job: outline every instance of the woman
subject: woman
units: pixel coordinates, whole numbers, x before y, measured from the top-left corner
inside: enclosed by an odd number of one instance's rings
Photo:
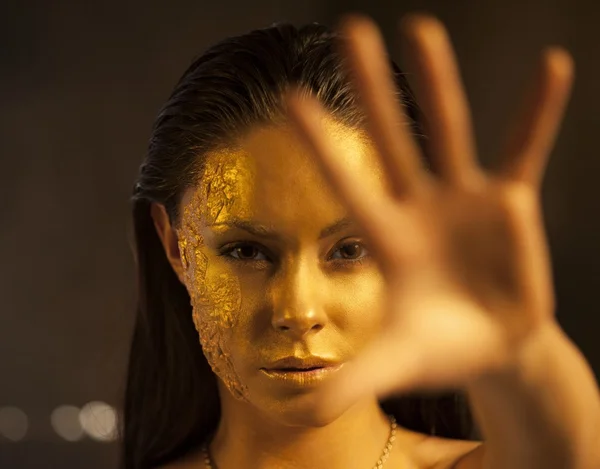
[[[139,279],[139,304],[132,346],[124,414],[122,463],[124,468],[460,468],[600,468],[600,398],[591,370],[554,321],[550,273],[539,211],[538,189],[545,161],[563,113],[572,78],[569,54],[557,48],[546,51],[530,103],[516,126],[499,169],[488,175],[477,167],[466,102],[445,30],[434,18],[413,15],[403,24],[422,84],[420,101],[428,118],[427,147],[413,97],[400,71],[388,62],[377,28],[367,19],[352,16],[342,23],[339,54],[336,35],[315,23],[299,29],[283,24],[223,41],[205,52],[185,73],[155,123],[149,149],[134,191],[134,217]],[[467,394],[485,442],[467,441],[473,429],[460,394],[442,394],[455,388]]]

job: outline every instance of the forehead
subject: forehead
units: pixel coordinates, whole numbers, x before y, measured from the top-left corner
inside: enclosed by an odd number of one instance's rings
[[[205,168],[198,186],[193,191],[198,197],[187,197],[188,201],[195,199],[204,209],[208,224],[224,222],[231,217],[249,219],[283,228],[297,229],[298,222],[307,229],[312,226],[316,229],[334,219],[342,217],[347,211],[341,199],[328,184],[319,167],[314,155],[289,125],[258,127],[245,135],[234,147],[209,154],[206,158]],[[363,134],[332,121],[323,121],[323,129],[339,151],[338,157],[345,167],[360,175],[360,180],[374,189],[382,187],[382,172],[373,147]]]

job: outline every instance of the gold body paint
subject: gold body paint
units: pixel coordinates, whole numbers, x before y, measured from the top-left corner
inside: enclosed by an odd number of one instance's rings
[[[288,127],[260,127],[246,135],[235,148],[208,154],[197,185],[186,192],[182,201],[182,215],[178,235],[184,278],[193,309],[193,319],[205,355],[212,369],[237,402],[243,401],[291,424],[322,421],[310,413],[319,392],[299,393],[297,389],[276,385],[259,370],[283,357],[310,355],[328,357],[343,361],[351,359],[368,341],[379,328],[382,316],[383,280],[373,262],[368,260],[360,266],[347,263],[331,262],[331,255],[345,239],[361,238],[358,227],[344,229],[339,233],[320,238],[322,229],[347,216],[347,210],[327,185],[311,153]],[[346,165],[355,168],[375,190],[381,189],[380,170],[373,162],[373,149],[359,133],[331,124],[326,127],[338,143]],[[246,241],[257,244],[270,259],[262,262],[236,260],[221,251],[224,246]],[[281,323],[318,321],[323,329],[300,338],[278,327]],[[249,234],[230,225],[236,218],[271,229],[277,234],[277,239]],[[232,405],[228,396],[222,394],[222,405]]]
[[[193,310],[193,319],[205,356],[213,371],[223,382],[234,396],[239,399],[246,399],[247,387],[243,385],[234,367],[228,345],[228,339],[239,315],[241,296],[239,281],[234,275],[209,268],[207,256],[202,252],[204,241],[201,232],[202,224],[211,225],[219,222],[221,217],[226,217],[235,203],[243,199],[242,171],[236,163],[224,157],[221,161],[215,164],[208,160],[201,178],[201,187],[195,191],[183,210],[181,228],[179,232],[179,247]]]

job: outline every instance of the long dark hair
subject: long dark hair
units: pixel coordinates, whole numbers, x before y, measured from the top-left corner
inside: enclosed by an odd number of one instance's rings
[[[288,24],[278,24],[219,42],[194,61],[181,78],[154,124],[147,155],[140,169],[133,193],[133,216],[138,287],[138,303],[130,354],[123,413],[121,465],[123,469],[155,467],[177,459],[201,444],[216,427],[220,416],[220,406],[215,377],[204,356],[193,324],[189,295],[169,265],[151,218],[150,207],[153,202],[164,204],[172,225],[177,226],[180,218],[178,208],[182,193],[196,182],[206,153],[231,144],[234,138],[254,126],[275,121],[282,116],[282,95],[290,85],[298,85],[313,91],[335,119],[351,128],[361,128],[365,123],[343,61],[336,46],[337,34],[323,25],[311,24],[298,28]],[[382,402],[382,407],[395,415],[401,425],[416,431],[453,438],[469,438],[473,423],[464,396],[455,392],[434,396],[406,396]],[[420,125],[419,111],[405,77],[396,65],[392,63],[399,98],[420,142],[425,138]]]

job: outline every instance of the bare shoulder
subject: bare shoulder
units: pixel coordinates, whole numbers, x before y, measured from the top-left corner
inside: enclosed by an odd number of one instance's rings
[[[417,443],[414,449],[414,453],[419,463],[419,467],[430,469],[481,469],[484,450],[484,446],[481,441],[472,441],[451,439],[428,436],[423,436]]]

